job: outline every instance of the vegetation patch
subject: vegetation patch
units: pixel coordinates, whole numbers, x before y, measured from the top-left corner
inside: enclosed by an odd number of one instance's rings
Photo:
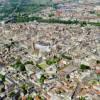
[[[82,71],[90,69],[90,66],[89,66],[82,64],[81,63],[80,68]]]

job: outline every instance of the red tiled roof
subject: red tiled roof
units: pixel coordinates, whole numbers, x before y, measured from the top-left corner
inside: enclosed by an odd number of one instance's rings
[[[96,74],[100,74],[100,70],[96,70]]]

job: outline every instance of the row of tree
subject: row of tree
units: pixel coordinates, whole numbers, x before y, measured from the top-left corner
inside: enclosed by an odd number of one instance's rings
[[[28,15],[18,15],[16,16],[15,17],[15,22],[27,22],[36,20],[38,22],[50,23],[54,23],[65,24],[81,24],[79,25],[84,26],[88,24],[96,26],[100,26],[100,23],[98,22],[90,22],[75,20],[68,20],[54,19],[49,18],[51,19],[44,19],[41,17],[36,16],[28,17]]]
[[[54,23],[68,24],[79,24],[80,22],[81,21],[75,20],[69,20],[65,21],[67,20],[55,19],[44,19],[41,17],[34,16],[32,17],[28,17],[27,15],[24,15],[20,16],[16,16],[16,20],[15,18],[16,22],[27,22],[37,20],[35,21],[41,22]],[[84,21],[82,22],[81,23],[82,25],[86,25],[86,22]]]

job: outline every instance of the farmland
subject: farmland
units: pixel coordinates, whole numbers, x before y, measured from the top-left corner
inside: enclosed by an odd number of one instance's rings
[[[48,3],[49,4],[47,1],[48,0],[42,0],[42,4],[40,1],[41,0],[27,0],[29,1],[25,0],[7,0],[10,2],[5,2],[0,4],[0,20],[2,20],[7,17],[11,16],[18,13],[22,13],[29,14],[37,12],[41,10],[46,6],[44,5]]]

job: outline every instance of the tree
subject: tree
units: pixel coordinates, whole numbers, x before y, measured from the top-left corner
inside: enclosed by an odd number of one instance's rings
[[[11,65],[13,67],[16,69],[19,69],[21,71],[26,71],[25,65],[22,63],[20,59],[17,59],[15,64]]]
[[[0,78],[4,83],[5,79],[5,75],[0,74]]]
[[[23,84],[21,87],[22,90],[25,96],[27,93],[27,88],[28,88],[26,84]]]
[[[42,74],[39,80],[40,83],[43,84],[45,79],[47,78],[43,75]]]
[[[15,91],[14,93],[13,91],[9,93],[9,97],[13,97],[15,95]]]
[[[30,96],[28,96],[27,100],[32,100],[34,99]]]
[[[86,100],[84,96],[83,98],[82,96],[78,99],[81,100]]]
[[[91,69],[89,68],[91,67],[86,65],[82,64],[81,63],[80,68],[82,71],[89,69]]]

